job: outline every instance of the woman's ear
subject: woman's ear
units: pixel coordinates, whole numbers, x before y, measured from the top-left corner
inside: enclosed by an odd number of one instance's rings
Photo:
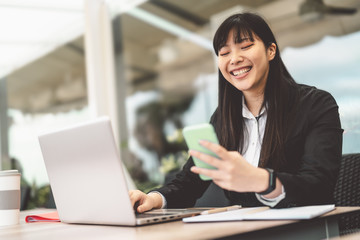
[[[276,54],[276,49],[277,47],[275,43],[271,43],[267,49],[268,61],[269,61],[273,60]]]

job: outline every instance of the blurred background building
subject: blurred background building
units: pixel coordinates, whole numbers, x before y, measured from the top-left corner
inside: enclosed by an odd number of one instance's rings
[[[104,114],[111,114],[119,145],[126,166],[137,187],[144,190],[163,183],[179,169],[187,158],[186,148],[180,131],[185,125],[208,122],[217,102],[217,71],[216,60],[212,48],[212,37],[219,24],[232,13],[247,11],[256,12],[266,19],[275,33],[284,62],[297,82],[312,85],[330,92],[338,102],[344,134],[343,153],[360,152],[360,25],[359,0],[182,0],[111,0],[107,1],[93,0],[66,0],[58,1],[36,0],[0,0],[0,123],[1,165],[4,170],[14,166],[12,159],[22,166],[24,181],[38,189],[49,184],[37,138],[38,133],[76,123]]]

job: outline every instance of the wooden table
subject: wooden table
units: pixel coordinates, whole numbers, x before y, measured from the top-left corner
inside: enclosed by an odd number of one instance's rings
[[[206,223],[185,223],[177,221],[138,227],[105,226],[97,225],[85,225],[58,223],[25,223],[25,215],[38,214],[54,210],[42,209],[20,212],[20,225],[0,227],[0,240],[45,240],[84,239],[88,240],[97,239],[105,240],[134,239],[158,240],[167,239],[181,240],[190,239],[214,239],[218,238],[233,239],[270,239],[324,239],[338,236],[337,218],[341,215],[353,212],[360,211],[360,207],[338,207],[333,211],[326,214],[321,217],[310,220],[294,221],[296,220],[272,221],[244,221],[228,222]]]

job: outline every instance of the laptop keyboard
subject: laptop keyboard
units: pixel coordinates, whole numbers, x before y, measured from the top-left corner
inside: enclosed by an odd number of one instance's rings
[[[140,213],[136,213],[136,218],[146,218],[155,217],[164,216],[175,215],[173,214],[159,213],[160,214],[150,213],[152,214]]]

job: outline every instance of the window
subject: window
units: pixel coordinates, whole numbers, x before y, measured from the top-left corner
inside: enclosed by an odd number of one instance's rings
[[[297,82],[311,85],[329,92],[333,95],[337,102],[339,110],[342,127],[344,129],[343,140],[343,153],[356,153],[360,151],[360,114],[359,110],[360,100],[360,67],[360,47],[358,43],[360,40],[360,32],[356,32],[351,34],[338,37],[332,37],[328,36],[319,42],[312,45],[300,48],[287,48],[283,51],[282,56],[290,72]]]

